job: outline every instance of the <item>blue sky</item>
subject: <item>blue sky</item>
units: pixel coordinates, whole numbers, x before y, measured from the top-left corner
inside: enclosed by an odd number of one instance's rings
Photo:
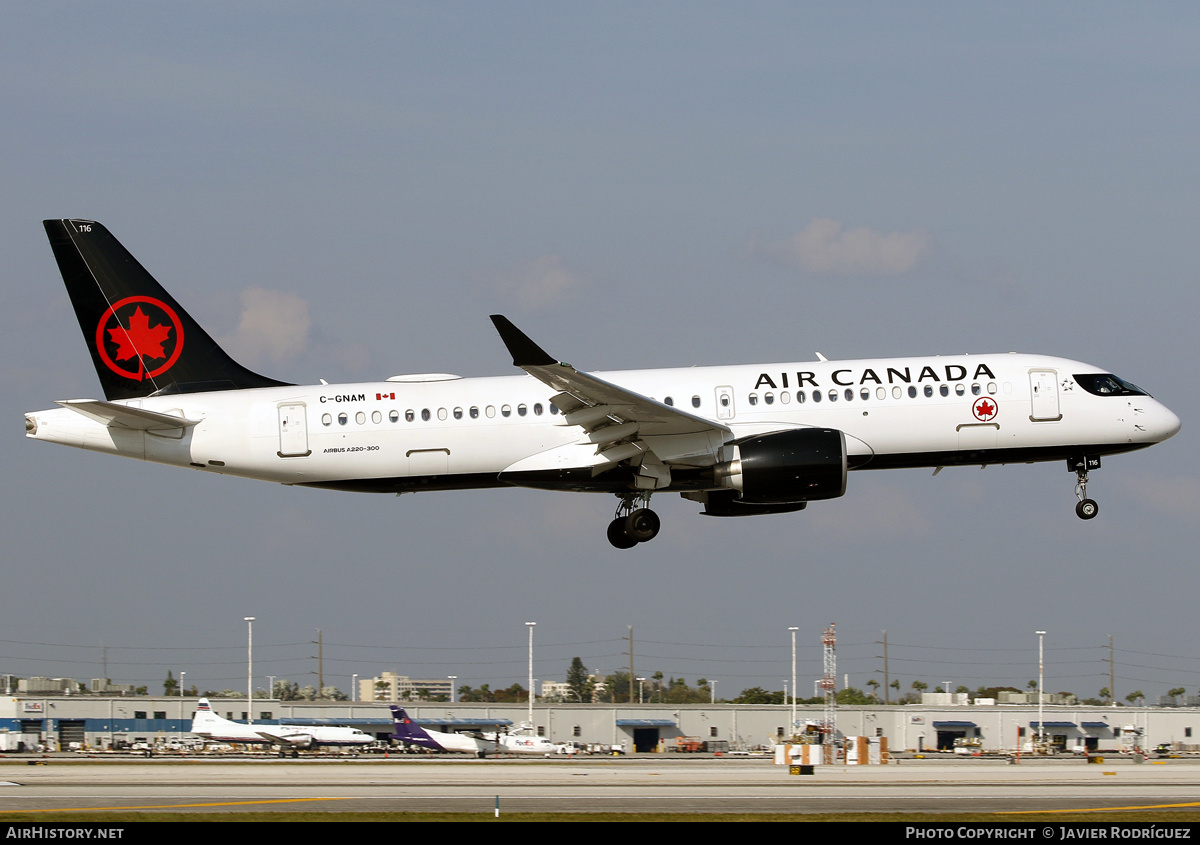
[[[525,620],[538,620],[538,677],[561,678],[574,654],[602,673],[625,665],[623,636],[634,625],[638,672],[718,679],[719,696],[756,684],[778,690],[789,671],[788,625],[797,625],[809,676],[820,670],[820,630],[838,623],[840,668],[857,687],[882,676],[881,631],[889,632],[892,677],[973,687],[1036,676],[1036,629],[1049,630],[1047,685],[1089,696],[1107,683],[1107,635],[1117,643],[1117,694],[1200,688],[1194,623],[1197,484],[1192,363],[1200,252],[1196,155],[1200,16],[1191,4],[721,3],[44,3],[0,6],[0,106],[3,110],[0,313],[3,398],[10,422],[0,514],[7,600],[0,627],[0,672],[96,676],[104,664],[114,679],[156,684],[169,668],[206,688],[241,687],[245,615],[258,616],[259,672],[312,682],[315,629],[324,631],[327,683],[384,671],[506,686],[524,676]],[[100,393],[39,221],[66,216],[98,218],[247,366],[293,382],[368,380],[403,372],[510,373],[511,365],[486,316],[504,312],[554,354],[587,369],[858,357],[1017,350],[1075,357],[1139,383],[1182,417],[1182,433],[1153,450],[1107,460],[1089,489],[1102,511],[1090,524],[1074,518],[1073,477],[1059,464],[851,475],[847,496],[789,516],[710,521],[675,496],[655,499],[666,526],[653,544],[620,554],[604,541],[610,498],[509,490],[382,498],[293,489],[186,473],[19,440],[21,413]]]

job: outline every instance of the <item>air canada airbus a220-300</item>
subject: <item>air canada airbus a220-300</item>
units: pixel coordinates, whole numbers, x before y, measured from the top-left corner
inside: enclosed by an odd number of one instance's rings
[[[619,549],[654,539],[661,521],[648,506],[652,494],[674,491],[702,506],[704,515],[724,517],[787,513],[845,494],[848,470],[1064,461],[1076,477],[1077,514],[1093,519],[1098,507],[1087,495],[1088,474],[1106,456],[1140,449],[1172,437],[1180,428],[1178,416],[1131,383],[1093,365],[1055,357],[1015,353],[837,361],[809,362],[584,373],[550,355],[501,315],[491,318],[522,376],[466,378],[445,374],[398,375],[373,383],[293,385],[258,375],[232,360],[104,227],[93,221],[65,219],[44,224],[107,399],[59,400],[60,408],[26,414],[27,437],[202,471],[332,490],[393,493],[511,486],[613,494],[620,500],[607,537]]]

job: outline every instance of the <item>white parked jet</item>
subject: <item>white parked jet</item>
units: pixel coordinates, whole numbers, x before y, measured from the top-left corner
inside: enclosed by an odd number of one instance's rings
[[[219,717],[213,712],[207,699],[200,698],[190,731],[208,741],[259,744],[265,743],[291,750],[314,748],[320,746],[352,746],[365,745],[375,741],[374,737],[356,728],[332,726],[239,723]]]
[[[449,733],[423,728],[414,723],[403,708],[393,705],[390,707],[393,715],[394,731],[391,737],[409,745],[413,745],[435,751],[459,753],[469,753],[481,758],[497,751],[497,742],[465,733]]]
[[[1177,416],[1138,387],[1094,365],[1056,357],[1015,353],[815,362],[583,373],[549,355],[502,316],[491,318],[523,376],[466,379],[448,374],[400,375],[372,383],[291,385],[258,375],[234,362],[101,224],[86,220],[49,220],[44,223],[107,399],[60,400],[58,409],[26,413],[27,437],[208,472],[335,490],[394,493],[509,486],[616,494],[619,503],[607,537],[620,549],[653,539],[660,521],[648,505],[652,493],[675,492],[702,505],[704,515],[724,517],[784,513],[845,493],[848,470],[1063,461],[1076,476],[1077,514],[1086,520],[1096,516],[1097,504],[1087,497],[1088,474],[1106,456],[1141,449],[1173,436],[1181,426]]]
[[[527,727],[528,734],[524,733],[503,733],[498,735],[499,749],[501,753],[523,754],[554,755],[560,753],[561,746],[552,742],[547,738],[533,734],[531,729]]]
[[[391,705],[394,727],[392,737],[405,743],[436,751],[470,753],[482,758],[494,753],[553,755],[559,753],[559,746],[540,736],[497,732],[493,734],[481,731],[476,735],[465,733],[449,733],[436,731],[418,726],[401,706]]]

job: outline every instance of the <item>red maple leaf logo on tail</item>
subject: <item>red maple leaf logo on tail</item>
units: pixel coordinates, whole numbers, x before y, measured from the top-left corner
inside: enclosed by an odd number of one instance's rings
[[[136,356],[152,359],[161,359],[167,357],[162,344],[169,339],[171,327],[166,325],[149,326],[149,318],[139,306],[129,320],[129,329],[119,327],[108,330],[111,340],[119,346],[115,356],[116,360],[127,360]]]
[[[95,349],[104,365],[119,376],[139,381],[157,376],[167,371],[178,361],[183,349],[184,338],[183,323],[173,308],[154,297],[134,296],[123,299],[109,307],[99,319],[95,336]],[[162,362],[150,367],[148,361]]]

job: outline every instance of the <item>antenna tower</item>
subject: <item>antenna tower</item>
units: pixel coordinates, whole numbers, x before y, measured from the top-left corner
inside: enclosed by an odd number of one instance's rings
[[[823,693],[824,705],[823,743],[825,747],[825,763],[834,763],[836,724],[836,662],[835,649],[836,641],[835,624],[831,622],[822,635],[824,672],[820,685]]]

